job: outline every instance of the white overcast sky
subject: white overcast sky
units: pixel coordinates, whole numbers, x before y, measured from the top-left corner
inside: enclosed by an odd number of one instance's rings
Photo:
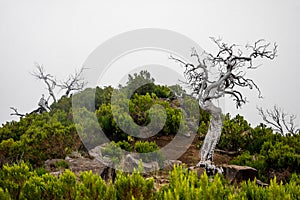
[[[43,64],[47,72],[55,75],[59,78],[63,78],[72,73],[83,65],[89,54],[103,42],[118,34],[128,31],[141,28],[158,28],[172,30],[187,36],[195,41],[206,51],[214,51],[215,47],[210,40],[210,36],[221,37],[228,43],[244,44],[263,38],[271,42],[277,42],[279,46],[278,57],[273,61],[263,61],[263,65],[251,74],[263,93],[264,99],[257,99],[257,95],[254,91],[248,95],[249,103],[240,110],[236,110],[233,103],[226,101],[226,107],[225,112],[229,112],[233,115],[240,113],[255,126],[260,120],[256,110],[256,106],[262,106],[268,108],[275,104],[284,108],[287,112],[297,114],[298,118],[297,123],[300,124],[299,81],[300,68],[299,63],[300,43],[299,39],[300,33],[299,23],[300,15],[300,1],[296,0],[277,1],[263,0],[240,1],[236,0],[211,0],[201,1],[197,0],[183,1],[171,0],[155,1],[130,0],[122,1],[84,1],[74,0],[32,1],[0,0],[0,95],[0,124],[12,119],[17,120],[18,118],[10,115],[9,107],[14,106],[21,112],[29,112],[36,108],[38,101],[43,93],[47,95],[44,85],[29,74],[34,70],[34,62]]]

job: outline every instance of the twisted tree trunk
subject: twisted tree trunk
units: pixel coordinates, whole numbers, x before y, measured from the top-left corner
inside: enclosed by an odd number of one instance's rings
[[[222,129],[222,120],[221,116],[222,112],[221,108],[220,108],[216,106],[209,100],[208,100],[201,106],[203,110],[211,114],[212,118],[211,117],[209,128],[200,151],[201,160],[199,164],[202,163],[212,162],[215,148],[220,138]]]
[[[192,88],[192,93],[199,101],[199,106],[205,111],[211,114],[212,118],[211,118],[208,132],[204,140],[200,153],[201,159],[197,166],[204,166],[205,169],[215,171],[216,167],[212,163],[215,148],[220,138],[222,129],[221,109],[213,104],[211,100],[221,98],[225,96],[230,95],[236,103],[237,109],[246,103],[246,99],[238,89],[241,88],[257,89],[260,98],[262,96],[259,88],[253,80],[246,77],[246,71],[258,68],[253,65],[253,60],[257,58],[267,58],[273,60],[277,55],[277,46],[276,42],[272,48],[270,43],[266,43],[263,39],[257,41],[252,45],[247,44],[245,47],[246,53],[244,53],[236,44],[229,45],[223,42],[219,39],[211,38],[220,50],[214,55],[204,51],[200,56],[194,48],[191,55],[191,56],[197,58],[198,64],[188,63],[178,58],[170,57],[185,66],[184,76],[188,85]]]

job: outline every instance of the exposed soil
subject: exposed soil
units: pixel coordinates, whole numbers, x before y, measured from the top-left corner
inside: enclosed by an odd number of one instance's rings
[[[180,157],[177,159],[179,160],[186,164],[188,166],[195,166],[200,160],[200,156],[199,154],[201,146],[199,145],[200,139],[199,135],[196,135],[192,143],[188,148],[186,152]],[[213,160],[215,165],[229,164],[229,161],[232,160],[233,157],[228,155],[222,154],[216,152],[214,155],[214,159]],[[170,135],[168,136],[159,136],[155,138],[152,139],[155,140],[157,145],[160,147],[162,147],[170,143],[174,137],[175,136]],[[174,149],[175,151],[177,150],[175,149]],[[186,136],[181,136],[184,137]]]
[[[201,146],[199,145],[200,139],[199,135],[196,135],[192,143],[187,149],[185,153],[180,157],[178,159],[188,167],[194,166],[200,161],[200,157],[199,154]],[[165,185],[169,183],[168,177],[169,175],[169,171],[167,170],[160,170],[157,172],[153,172],[155,173],[147,174],[154,178],[154,180],[155,188],[158,189]],[[219,153],[215,153],[213,162],[214,160],[215,165],[229,164],[229,161],[234,158],[233,157],[228,155],[223,155]],[[160,147],[163,147],[168,144],[173,140],[174,136],[170,135],[168,136],[158,136],[150,140],[155,140],[156,144]],[[197,170],[198,175],[203,173],[205,169],[199,168]],[[177,145],[180,146],[180,144]],[[176,151],[176,149],[173,150]]]

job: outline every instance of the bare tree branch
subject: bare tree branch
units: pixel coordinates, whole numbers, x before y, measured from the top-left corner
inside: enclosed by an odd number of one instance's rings
[[[30,74],[32,75],[38,79],[43,81],[46,84],[49,95],[47,101],[44,97],[44,93],[38,104],[38,108],[32,111],[31,113],[37,113],[48,112],[50,109],[48,102],[50,97],[53,99],[53,102],[57,102],[57,99],[54,91],[57,87],[63,89],[61,90],[66,90],[65,95],[68,98],[72,91],[79,91],[83,89],[87,84],[87,83],[82,76],[83,71],[87,68],[81,68],[79,72],[75,72],[75,74],[71,75],[64,81],[57,81],[55,77],[53,75],[46,73],[44,68],[41,64],[35,63],[36,69],[36,71],[34,71]],[[10,114],[13,115],[19,116],[21,117],[26,115],[24,114],[19,113],[15,107],[10,107],[14,112]]]
[[[65,95],[65,96],[69,97],[70,93],[73,91],[79,91],[83,89],[87,84],[87,83],[82,76],[83,71],[87,69],[83,67],[82,67],[79,72],[75,72],[75,74],[69,76],[65,81],[61,81],[59,85],[58,83],[57,86],[64,90],[66,90]]]
[[[286,135],[286,133],[289,133],[293,135],[299,133],[300,129],[295,125],[294,121],[296,118],[296,116],[294,115],[289,115],[283,111],[284,110],[275,105],[272,110],[270,110],[266,109],[265,111],[261,108],[257,108],[259,114],[265,122],[273,127],[273,130],[278,132],[282,135]],[[287,120],[288,117],[288,122]]]
[[[245,77],[246,71],[250,69],[257,69],[252,63],[255,58],[265,58],[273,60],[277,54],[277,46],[276,42],[272,48],[270,43],[267,43],[263,40],[258,40],[252,45],[245,45],[245,53],[235,44],[229,45],[225,43],[220,39],[212,38],[212,41],[216,44],[219,49],[215,55],[204,52],[204,56],[200,56],[194,48],[191,55],[191,56],[197,58],[198,65],[187,63],[181,59],[170,56],[170,58],[184,65],[185,69],[184,76],[187,84],[191,87],[193,95],[196,95],[203,104],[207,100],[219,98],[227,94],[231,96],[236,103],[236,107],[240,107],[247,102],[243,95],[238,90],[239,86],[241,88],[257,89],[258,93],[258,97],[261,98],[261,91],[255,82],[251,79]],[[213,79],[210,69],[217,69],[217,79]]]
[[[46,73],[44,68],[42,65],[36,64],[37,71],[33,71],[32,75],[38,79],[43,80],[47,87],[48,92],[51,97],[52,97],[53,101],[53,102],[57,102],[57,99],[54,90],[57,87],[62,88],[60,89],[65,90],[65,96],[69,97],[72,91],[79,91],[83,89],[87,84],[87,83],[82,76],[83,71],[87,68],[82,67],[79,72],[75,72],[75,74],[69,75],[69,77],[64,81],[57,81],[55,77],[53,75],[49,74]]]
[[[46,73],[43,66],[36,63],[36,65],[37,71],[35,71],[32,73],[31,74],[38,79],[43,80],[47,87],[49,95],[51,96],[54,102],[56,102],[57,101],[55,95],[54,90],[57,84],[55,78],[50,74],[46,74]]]
[[[26,116],[24,115],[26,114],[22,114],[17,111],[17,108],[13,107],[10,107],[10,110],[11,108],[14,112],[9,115],[14,115],[22,117]]]

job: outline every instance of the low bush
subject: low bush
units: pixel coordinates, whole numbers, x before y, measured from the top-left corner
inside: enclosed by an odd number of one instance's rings
[[[230,194],[234,192],[234,188],[226,185],[218,174],[211,181],[205,172],[199,179],[195,171],[190,171],[180,166],[176,166],[170,174],[170,181],[169,185],[161,189],[158,193],[158,199],[226,199]]]
[[[270,185],[266,187],[261,187],[256,184],[256,180],[243,182],[240,186],[229,185],[220,174],[209,178],[205,172],[199,179],[196,173],[181,166],[176,166],[170,173],[169,180],[169,184],[162,187],[155,192],[153,178],[143,178],[142,174],[136,170],[131,174],[118,172],[115,183],[106,184],[101,177],[91,172],[81,172],[77,178],[72,171],[67,170],[58,177],[46,173],[39,175],[25,163],[21,163],[12,165],[4,165],[0,172],[0,199],[10,200],[11,199],[15,200],[20,199],[38,199],[55,200],[64,199],[87,200],[91,199],[108,200],[154,199],[168,200],[171,199],[251,199],[300,199],[300,176],[294,173],[287,184],[278,183],[275,178],[270,181]]]
[[[109,143],[108,143],[105,148],[102,149],[102,155],[104,156],[108,156],[111,160],[114,163],[112,164],[116,164],[120,162],[124,153],[123,152],[121,148],[114,142],[113,141]]]
[[[162,154],[159,150],[159,148],[156,143],[155,141],[151,142],[145,141],[146,142],[141,141],[137,141],[134,146],[134,150],[139,153],[141,159],[145,162],[157,161],[161,167],[163,163],[163,159],[164,159]]]
[[[114,185],[114,187],[116,191],[116,195],[117,199],[124,199],[128,200],[133,199],[147,199],[152,200],[150,199],[155,199],[154,188],[154,180],[153,178],[147,179],[143,178],[143,176],[136,170],[131,174],[127,174],[119,173],[116,178]]]

